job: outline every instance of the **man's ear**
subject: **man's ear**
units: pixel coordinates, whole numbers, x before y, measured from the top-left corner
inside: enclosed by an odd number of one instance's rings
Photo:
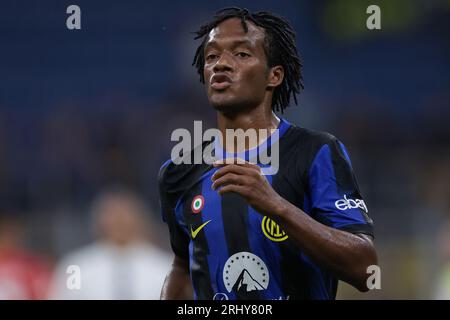
[[[276,66],[275,66],[269,69],[268,76],[268,82],[267,87],[273,89],[281,84],[284,78],[284,68],[280,65]]]

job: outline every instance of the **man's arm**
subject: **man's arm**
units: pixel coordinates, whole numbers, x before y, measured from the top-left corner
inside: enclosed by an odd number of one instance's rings
[[[167,223],[169,230],[171,248],[175,254],[172,266],[165,279],[160,296],[160,300],[190,299],[194,298],[190,277],[189,266],[189,255],[188,248],[190,240],[185,232],[181,228],[176,219],[174,210],[176,199],[177,198],[168,194],[165,182],[168,170],[171,166],[171,162],[167,161],[160,169],[158,177],[160,203],[163,220]]]
[[[361,234],[354,234],[329,227],[313,219],[307,214],[284,199],[281,198],[277,203],[273,203],[274,209],[272,216],[300,249],[312,259],[322,266],[329,270],[340,279],[345,281],[364,292],[368,290],[366,282],[369,275],[366,270],[368,266],[377,264],[377,257],[375,247],[372,240],[369,236]]]
[[[189,269],[189,261],[180,257],[175,255],[173,260],[172,267],[167,276],[163,285],[161,296],[161,300],[193,300],[193,290],[192,285],[190,280]]]
[[[366,272],[369,265],[377,264],[377,256],[372,240],[367,236],[354,234],[329,227],[315,220],[283,198],[274,190],[265,177],[261,175],[260,168],[250,163],[240,164],[226,164],[222,163],[216,163],[216,166],[224,166],[213,175],[213,188],[218,189],[219,195],[228,192],[235,192],[244,197],[249,204],[257,211],[275,220],[301,250],[320,265],[328,270],[339,278],[349,283],[361,291],[368,291],[366,281],[369,276]]]

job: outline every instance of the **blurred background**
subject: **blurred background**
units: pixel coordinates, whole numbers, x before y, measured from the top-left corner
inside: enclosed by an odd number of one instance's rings
[[[450,0],[414,1],[341,0],[301,1],[129,1],[1,0],[0,5],[0,299],[93,298],[156,299],[171,260],[166,227],[160,218],[156,178],[160,165],[171,156],[170,133],[177,128],[193,128],[193,120],[203,120],[206,128],[214,126],[216,120],[191,62],[198,43],[191,34],[218,9],[232,5],[246,7],[252,11],[269,10],[286,17],[297,31],[297,44],[304,61],[305,90],[299,97],[299,105],[290,107],[284,115],[289,121],[309,128],[331,132],[346,144],[371,216],[375,222],[376,240],[381,268],[381,289],[362,294],[342,283],[338,293],[339,299],[450,299]],[[92,288],[69,294],[60,291],[68,276],[65,269],[72,264],[80,264]],[[366,29],[366,8],[372,4],[380,5],[382,30]],[[66,9],[71,3],[81,7],[81,30],[68,30]]]

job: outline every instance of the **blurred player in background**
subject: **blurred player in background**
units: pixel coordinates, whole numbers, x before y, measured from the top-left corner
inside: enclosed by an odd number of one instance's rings
[[[202,81],[205,85],[209,101],[217,112],[218,127],[224,138],[226,129],[260,129],[272,132],[278,128],[278,137],[261,138],[255,145],[247,145],[236,152],[234,141],[225,141],[225,147],[216,141],[212,142],[216,151],[226,149],[213,167],[207,163],[175,165],[174,161],[165,162],[160,172],[160,193],[163,215],[169,227],[175,259],[162,291],[162,299],[335,299],[338,279],[344,280],[362,291],[367,291],[367,267],[378,263],[373,240],[373,229],[366,205],[360,193],[347,152],[343,144],[332,135],[297,127],[276,116],[274,111],[283,111],[301,90],[301,62],[297,52],[294,33],[290,25],[285,19],[267,12],[249,13],[246,9],[228,8],[218,12],[212,20],[201,27],[196,36],[203,40],[193,60]],[[254,148],[259,151],[279,144],[279,170],[275,175],[261,175],[263,165],[252,158],[249,149]],[[243,164],[226,162],[228,158],[242,158],[248,162]],[[206,142],[199,149],[210,145]]]
[[[450,220],[448,220],[441,228],[438,233],[438,238],[437,245],[439,257],[441,261],[440,265],[440,269],[437,274],[434,294],[432,298],[440,300],[450,300]]]
[[[56,299],[158,299],[164,278],[170,265],[168,254],[149,241],[155,235],[150,232],[155,229],[148,222],[149,211],[139,197],[129,191],[115,189],[101,194],[95,201],[92,208],[95,228],[97,232],[98,238],[94,243],[68,254],[58,265],[53,281],[51,298]],[[66,269],[72,265],[78,266],[81,273],[80,290],[67,288],[67,280],[69,276]]]
[[[26,229],[18,215],[19,214],[16,210],[8,208],[0,209],[0,300],[17,300],[46,299],[48,294],[48,290],[51,273],[50,262],[45,258],[29,250],[24,248],[24,240]]]

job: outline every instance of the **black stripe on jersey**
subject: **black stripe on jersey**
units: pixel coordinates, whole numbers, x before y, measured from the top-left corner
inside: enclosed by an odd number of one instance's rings
[[[339,192],[344,193],[352,192],[352,196],[360,197],[359,189],[353,171],[344,154],[337,140],[335,140],[327,144],[329,145],[331,155],[333,167],[338,189]],[[357,194],[354,194],[356,190]]]
[[[192,280],[194,289],[197,295],[197,298],[203,300],[208,300],[212,299],[214,294],[212,288],[209,267],[207,257],[209,253],[209,249],[204,230],[201,230],[194,239],[190,240],[193,242],[193,253],[191,263]],[[202,186],[201,181],[193,186],[188,194],[186,194],[183,209],[184,217],[188,227],[189,231],[198,227],[203,223],[201,212],[197,213],[193,213],[191,209],[191,201],[194,196],[201,194]]]
[[[303,270],[303,265],[300,261],[300,257],[299,256],[300,252],[297,246],[295,245],[289,240],[278,243],[281,257],[280,262],[281,280],[282,289],[286,296],[289,295],[289,299],[295,300],[298,299],[305,299],[311,295],[306,290],[309,286],[307,277],[308,273]],[[289,193],[292,192],[287,186],[286,182],[283,179],[283,175],[279,174],[274,176],[272,182],[272,187],[284,198],[296,198],[294,197],[289,197]],[[298,197],[298,201],[295,205],[302,209],[303,206],[303,201]],[[285,151],[280,148],[280,152]]]
[[[248,205],[244,198],[237,193],[229,192],[222,195],[222,220],[229,256],[242,251],[251,252],[251,251],[248,239],[247,227],[248,217]],[[246,290],[235,291],[237,300],[250,300],[260,299],[259,293],[255,290],[247,292]],[[245,289],[242,286],[241,289]]]
[[[300,257],[300,250],[290,241],[288,240],[280,243],[280,249],[281,257],[280,264],[282,279],[282,288],[285,295],[289,297],[290,300],[304,300],[309,298],[312,296],[308,289],[311,287],[310,280],[308,277],[309,274],[305,267],[304,263],[301,262]]]

